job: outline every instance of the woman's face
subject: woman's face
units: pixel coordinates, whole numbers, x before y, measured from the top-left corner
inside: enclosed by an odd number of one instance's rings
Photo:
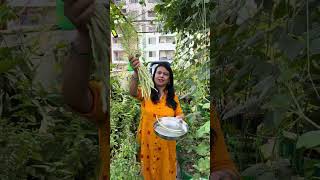
[[[159,67],[158,67],[156,72],[155,73],[154,80],[157,87],[164,87],[169,83],[170,79],[170,75],[169,71],[165,68],[161,66]]]

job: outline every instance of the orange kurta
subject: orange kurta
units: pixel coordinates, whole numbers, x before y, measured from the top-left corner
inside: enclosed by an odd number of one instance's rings
[[[165,97],[162,98],[158,104],[153,104],[150,100],[146,101],[141,98],[141,92],[139,92],[139,98],[141,101],[141,119],[138,134],[138,139],[141,144],[141,157],[143,173],[145,180],[162,179],[168,180],[175,179],[176,173],[176,145],[175,141],[167,141],[157,137],[154,133],[152,127],[155,120],[153,114],[160,116],[174,116],[181,115],[182,111],[177,96],[175,97],[175,101],[179,103],[176,111],[170,108],[165,105]],[[101,162],[100,180],[105,180],[110,178],[109,166],[110,160],[110,143],[109,145],[110,129],[109,122],[107,118],[107,114],[104,114],[102,110],[102,104],[100,100],[100,84],[94,81],[90,82],[90,89],[93,96],[93,106],[90,112],[83,115],[92,120],[97,124],[99,132],[99,147]],[[211,107],[211,131],[216,131],[215,141],[211,151],[211,170],[214,171],[225,169],[231,170],[237,173],[237,170],[228,153],[220,125],[219,119],[213,105]],[[212,135],[211,138],[213,140]]]
[[[101,84],[95,81],[91,81],[89,85],[90,90],[93,97],[93,105],[89,113],[81,114],[96,123],[98,128],[99,142],[100,165],[100,171],[99,180],[109,180],[110,178],[110,127],[110,123],[109,123],[107,114],[103,113],[102,107],[102,103],[100,98],[101,90]]]
[[[210,120],[211,132],[212,136],[210,137],[210,141],[213,142],[211,149],[211,161],[210,165],[211,169],[211,172],[216,171],[223,170],[227,170],[231,171],[236,174],[239,175],[237,169],[234,164],[229,155],[223,134],[220,124],[220,121],[219,116],[216,111],[214,106],[212,103],[211,107]]]
[[[153,125],[156,120],[156,117],[175,116],[182,115],[183,113],[177,95],[174,99],[177,103],[177,108],[174,110],[166,105],[166,95],[163,95],[158,104],[154,104],[150,99],[146,100],[142,98],[140,89],[138,89],[138,98],[141,102],[141,117],[139,126],[138,130],[138,134],[137,138],[141,148],[140,155],[141,162],[142,168],[142,173],[145,180],[176,180],[176,141],[162,139],[155,134],[153,129]]]

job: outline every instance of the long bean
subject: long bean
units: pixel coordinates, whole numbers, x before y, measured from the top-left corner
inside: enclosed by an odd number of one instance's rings
[[[136,56],[137,53],[138,55],[140,51],[138,45],[139,41],[138,40],[138,33],[136,32],[132,23],[130,25],[130,17],[128,17],[126,21],[118,24],[118,27],[122,35],[120,39],[122,47],[124,48],[124,50],[128,56]],[[141,88],[142,96],[143,98],[148,99],[150,98],[152,88],[156,90],[154,87],[154,83],[153,83],[151,75],[143,64],[141,64],[138,70],[138,76]]]
[[[148,71],[146,67],[143,65],[141,65],[138,70],[138,75],[141,87],[142,97],[147,99],[150,98],[151,92],[151,88],[155,89],[154,87],[154,83],[153,83],[151,75]]]
[[[89,33],[91,41],[91,45],[94,62],[94,73],[93,75],[96,80],[102,81],[101,94],[102,108],[105,113],[107,110],[107,101],[106,101],[108,82],[109,76],[109,72],[108,74],[110,60],[109,59],[109,49],[108,42],[110,42],[110,33],[108,28],[109,26],[108,9],[104,6],[100,4],[97,4],[94,14],[88,26]]]

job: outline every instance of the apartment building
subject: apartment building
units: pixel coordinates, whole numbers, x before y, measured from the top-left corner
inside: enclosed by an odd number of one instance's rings
[[[165,34],[157,31],[157,25],[155,21],[155,16],[154,7],[160,0],[144,0],[145,5],[141,5],[138,0],[115,0],[114,2],[117,4],[123,3],[124,5],[121,10],[124,15],[130,15],[133,19],[134,25],[136,29],[139,34],[139,46],[142,51],[142,55],[146,61],[150,62],[157,61],[167,61],[171,62],[174,56],[176,39],[174,34]],[[128,60],[126,59],[124,51],[118,38],[112,37],[112,57],[113,63],[118,64],[127,64]]]
[[[175,34],[164,34],[157,32],[157,25],[155,21],[155,14],[153,10],[154,7],[160,0],[145,0],[145,5],[141,5],[138,0],[114,0],[115,4],[124,3],[124,6],[121,11],[126,15],[134,16],[134,25],[139,33],[139,46],[142,51],[142,56],[148,61],[158,61],[160,60],[171,61],[173,58],[175,50]],[[11,0],[6,2],[12,6],[22,9],[21,14],[18,20],[9,22],[7,25],[7,29],[33,28],[48,25],[48,26],[57,24],[57,9],[56,4],[57,0]],[[112,62],[116,64],[125,66],[129,62],[124,55],[124,51],[118,38],[112,37]],[[72,31],[63,31],[63,34],[68,34],[68,40],[72,40],[73,35]],[[61,34],[61,30],[57,29],[57,33]],[[105,2],[105,0],[100,0],[97,2]],[[63,39],[57,38],[58,41]],[[13,42],[18,42],[13,39]],[[52,45],[51,42],[48,46]],[[62,35],[57,37],[63,37]]]
[[[55,68],[57,60],[54,54],[54,50],[57,44],[62,42],[69,43],[75,36],[74,30],[63,30],[58,27],[57,8],[56,4],[58,0],[7,0],[6,3],[15,9],[19,15],[17,19],[7,22],[6,27],[2,30],[5,34],[4,38],[6,42],[4,46],[9,46],[30,45],[37,42],[37,55],[32,56],[32,62],[38,65],[35,80],[41,83],[46,88],[50,89],[55,87],[59,84],[61,76],[60,75]],[[15,33],[15,30],[18,30],[22,33]]]

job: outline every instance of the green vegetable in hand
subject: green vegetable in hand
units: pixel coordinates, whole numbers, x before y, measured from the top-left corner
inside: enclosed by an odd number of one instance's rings
[[[105,112],[107,111],[106,92],[108,85],[109,72],[108,74],[110,59],[109,61],[109,57],[110,49],[109,51],[110,43],[110,39],[109,22],[108,9],[104,6],[97,3],[94,15],[91,19],[91,21],[88,25],[89,33],[91,39],[91,43],[92,51],[94,62],[94,70],[95,68],[94,78],[97,80],[102,81],[101,100],[102,100],[103,110]]]

